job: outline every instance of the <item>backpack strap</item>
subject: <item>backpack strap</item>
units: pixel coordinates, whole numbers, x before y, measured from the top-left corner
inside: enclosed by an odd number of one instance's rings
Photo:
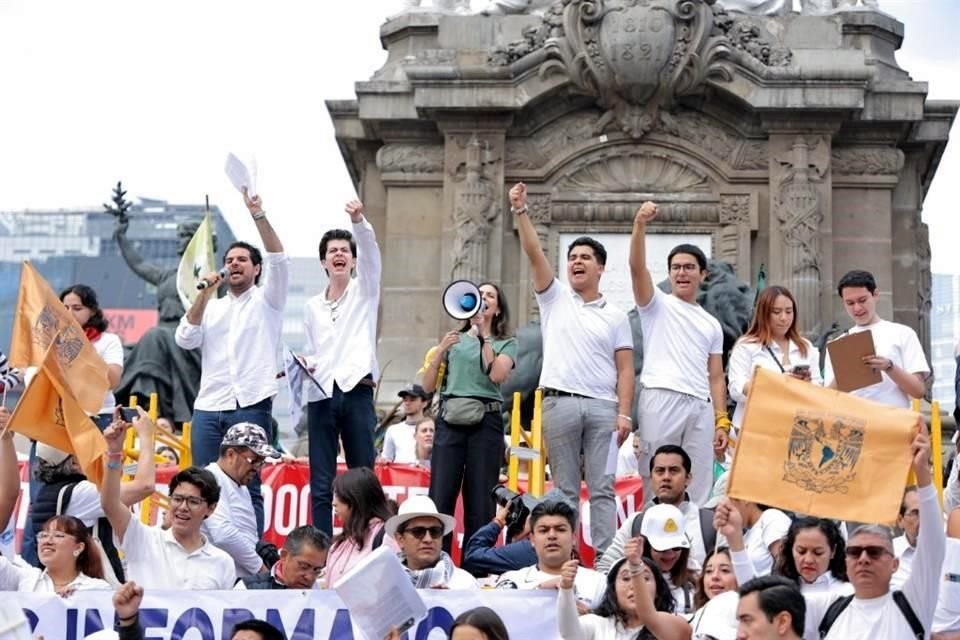
[[[381,526],[380,530],[377,533],[374,537],[372,541],[372,549],[376,549],[382,546],[383,541],[385,536],[385,526]]]
[[[899,591],[893,591],[892,596],[894,601],[900,610],[910,627],[916,640],[923,640],[925,636],[924,627],[917,617],[904,593]]]
[[[849,595],[834,601],[829,607],[818,628],[819,638],[822,640],[826,637],[830,629],[844,610],[848,607],[855,596]]]
[[[77,483],[71,483],[63,486],[58,495],[55,516],[63,515],[71,500],[73,491]]]
[[[699,519],[701,534],[704,544],[704,548],[708,554],[716,547],[717,531],[713,526],[714,510],[700,507],[699,510]]]

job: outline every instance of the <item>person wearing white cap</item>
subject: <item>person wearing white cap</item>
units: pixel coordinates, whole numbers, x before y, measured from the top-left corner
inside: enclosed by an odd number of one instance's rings
[[[452,558],[442,550],[442,539],[453,530],[457,521],[451,516],[439,513],[433,501],[428,496],[416,495],[410,497],[401,504],[397,515],[390,518],[385,525],[386,534],[395,537],[401,549],[398,555],[415,588],[472,589],[479,588],[479,584],[473,576],[454,565]]]
[[[694,608],[693,599],[695,588],[695,575],[689,568],[690,543],[684,531],[684,515],[676,506],[664,504],[656,504],[645,511],[640,532],[647,542],[644,546],[645,555],[655,561],[668,583],[675,602],[674,612],[680,614],[692,613]]]
[[[220,499],[212,516],[204,521],[201,530],[213,544],[230,555],[234,560],[238,577],[242,578],[269,571],[268,567],[257,553],[259,538],[254,508],[248,485],[258,475],[267,458],[278,458],[281,454],[271,446],[263,429],[254,423],[240,422],[230,427],[222,441],[218,460],[205,468],[215,476],[220,489]]]

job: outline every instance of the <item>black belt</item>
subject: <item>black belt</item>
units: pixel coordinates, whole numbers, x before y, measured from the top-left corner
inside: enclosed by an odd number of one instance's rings
[[[575,393],[557,389],[549,388],[542,388],[542,396],[545,397],[555,396],[556,397],[567,397],[586,398],[590,398],[582,394]]]

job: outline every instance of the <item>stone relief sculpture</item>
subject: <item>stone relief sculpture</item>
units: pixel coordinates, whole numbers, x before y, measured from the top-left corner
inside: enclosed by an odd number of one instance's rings
[[[726,10],[754,15],[775,16],[784,15],[791,12],[793,0],[718,0],[718,4]]]
[[[489,15],[487,16],[500,15],[535,13],[541,12],[547,7],[552,4],[555,0],[491,0],[484,8],[479,11],[480,15]]]
[[[398,144],[388,144],[379,149],[376,156],[377,167],[383,172],[420,173],[436,173],[442,171],[443,167],[444,153],[443,146],[437,145]]]
[[[775,214],[785,246],[781,256],[787,287],[796,295],[798,307],[803,310],[803,317],[812,319],[816,324],[806,327],[807,337],[815,337],[820,331],[819,325],[822,291],[821,287],[823,255],[820,244],[820,226],[823,220],[819,189],[811,180],[817,180],[824,175],[827,169],[825,165],[811,164],[809,144],[802,136],[796,136],[791,151],[776,160],[787,168],[780,182]],[[817,158],[826,157],[826,150],[821,148],[822,140],[818,138],[817,145],[813,155]]]
[[[692,3],[686,0],[564,0],[550,6],[544,14],[540,25],[524,30],[524,39],[492,51],[487,59],[490,64],[500,66],[516,64],[515,74],[528,69],[520,61],[541,48],[544,52],[535,59],[531,57],[528,65],[539,65],[540,76],[559,74],[567,77],[575,87],[585,94],[595,96],[604,113],[595,128],[600,132],[614,126],[634,138],[640,138],[658,123],[660,110],[672,106],[677,97],[698,92],[707,79],[730,81],[733,77],[732,65],[745,55],[767,66],[787,66],[793,58],[788,50],[779,46],[762,27],[742,20],[709,2]]]
[[[475,134],[469,141],[466,148],[465,176],[455,195],[454,215],[455,237],[452,253],[452,279],[467,279],[477,283],[487,277],[487,243],[492,225],[499,212],[499,207],[494,206],[495,190],[491,180],[484,172],[484,166],[490,164],[489,157],[485,164],[482,156],[485,152]]]
[[[446,13],[451,14],[466,15],[470,14],[470,0],[428,0],[429,6],[421,4],[423,0],[404,0],[400,13],[406,13],[420,11],[435,13]]]
[[[116,395],[120,399],[136,394],[144,407],[151,393],[158,393],[160,415],[174,419],[178,423],[190,420],[200,381],[201,367],[200,349],[186,351],[175,344],[174,333],[184,311],[177,289],[177,267],[167,269],[147,262],[125,236],[129,225],[128,209],[129,203],[124,202],[120,182],[114,192],[113,206],[104,205],[106,212],[116,216],[114,236],[124,260],[139,277],[156,287],[159,317],[157,326],[149,330],[127,355],[123,373]],[[182,255],[201,222],[197,221],[178,225],[177,232],[179,242],[178,255]]]

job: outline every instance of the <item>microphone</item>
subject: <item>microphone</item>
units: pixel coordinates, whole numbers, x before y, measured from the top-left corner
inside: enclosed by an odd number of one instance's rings
[[[197,290],[203,290],[211,286],[210,282],[206,280],[202,280],[196,284]],[[218,273],[219,278],[222,280],[227,276],[228,272],[227,267],[223,267]]]

